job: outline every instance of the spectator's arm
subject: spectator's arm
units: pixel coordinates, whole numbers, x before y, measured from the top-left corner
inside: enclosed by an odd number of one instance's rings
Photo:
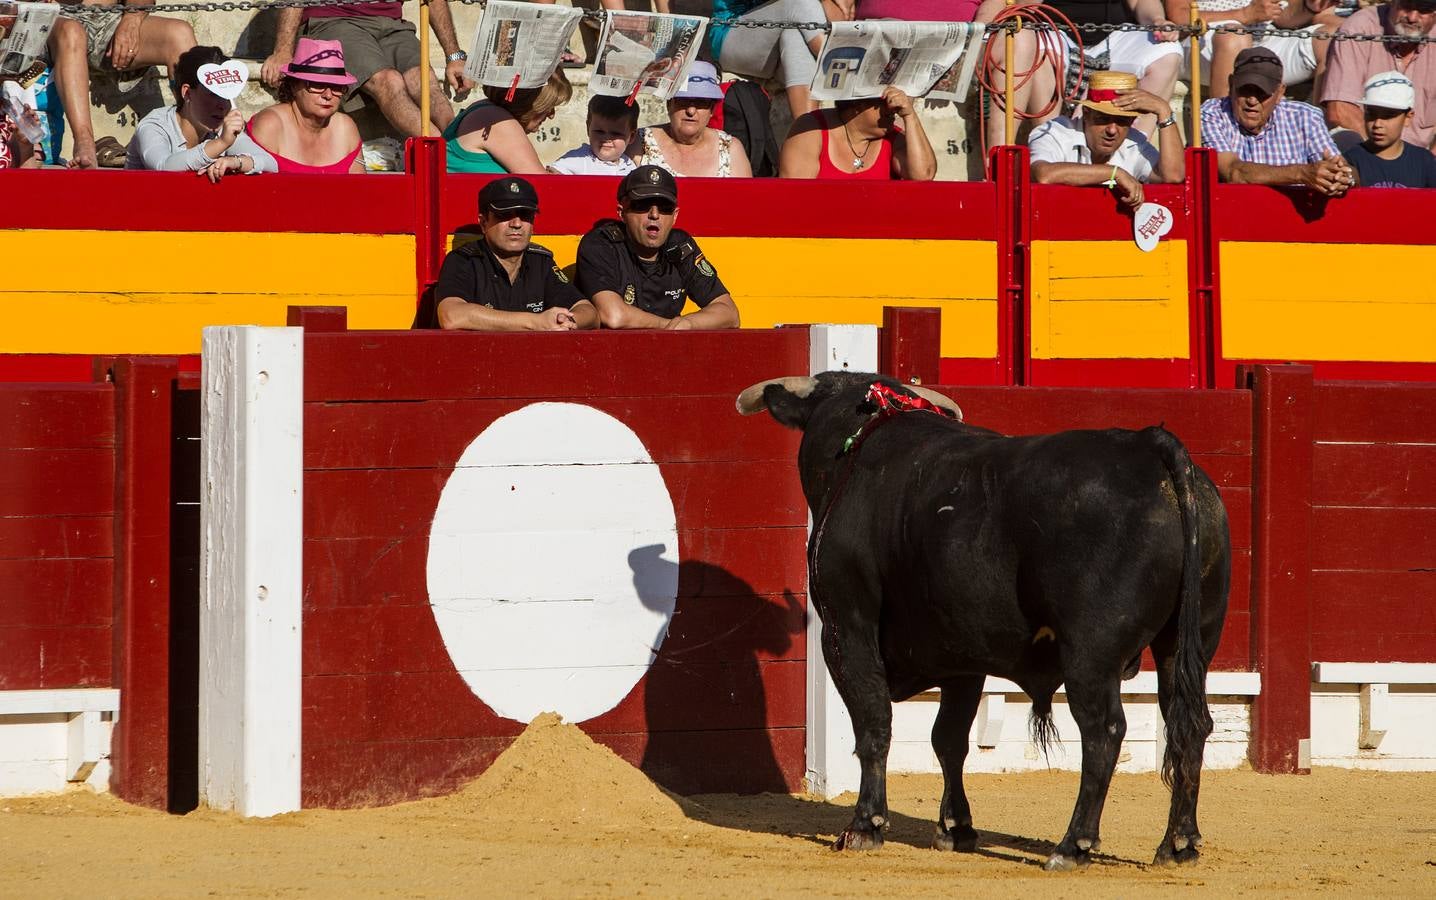
[[[274,173],[278,171],[277,163],[271,154],[252,140],[248,134],[240,133],[229,151],[228,155],[248,157],[250,161],[250,166],[242,171],[248,174]]]
[[[730,170],[730,177],[751,178],[753,173],[750,162],[742,142],[735,138],[731,138],[729,144]]]
[[[575,320],[577,329],[582,330],[597,329],[600,324],[599,314],[593,303],[586,299],[581,299],[569,309]]]
[[[302,8],[283,8],[278,11],[274,46],[270,56],[264,60],[261,70],[261,78],[264,84],[272,88],[278,87],[284,77],[280,68],[292,62],[294,49],[302,19]]]
[[[617,292],[606,290],[594,291],[591,299],[597,310],[602,326],[611,329],[660,329],[667,328],[673,320],[652,314],[625,303]]]
[[[1341,100],[1328,100],[1323,105],[1326,125],[1333,128],[1345,128],[1356,132],[1366,138],[1363,110],[1359,105]]]
[[[730,294],[725,293],[713,299],[702,308],[692,313],[669,320],[667,327],[673,330],[707,330],[740,327],[740,318],[738,309]]]
[[[137,128],[126,154],[137,156],[144,169],[154,171],[169,171],[174,172],[189,171],[198,172],[208,167],[224,154],[225,146],[216,139],[193,147],[176,151],[163,126],[154,121],[145,121]],[[210,149],[216,150],[213,156],[207,154]]]
[[[936,158],[929,140],[926,135],[920,119],[910,104],[902,118],[903,132],[894,137],[893,166],[900,179],[915,181],[930,181],[935,178],[937,169]]]
[[[817,113],[805,113],[794,122],[780,150],[779,163],[779,176],[784,178],[816,179],[820,168],[819,155],[822,151],[822,132],[821,121]]]
[[[1149,25],[1172,24],[1167,17],[1161,0],[1125,0],[1138,23],[1142,25]],[[1175,41],[1180,37],[1176,31],[1159,31],[1153,33],[1152,37],[1158,41]]]
[[[460,49],[448,0],[430,0],[429,5],[430,14],[429,19],[431,28],[440,45],[445,56],[452,54]]]
[[[1281,186],[1299,185],[1309,187],[1329,196],[1339,196],[1349,188],[1350,184],[1346,179],[1349,168],[1341,157],[1332,157],[1313,163],[1278,166],[1265,165],[1242,161],[1232,153],[1218,153],[1218,170],[1222,181],[1230,183]]]
[[[1154,168],[1150,181],[1154,183],[1179,183],[1185,180],[1185,143],[1176,124],[1163,128],[1158,128],[1158,140],[1159,162]]]
[[[1036,161],[1031,164],[1032,181],[1042,184],[1052,184],[1076,186],[1094,186],[1103,185],[1112,178],[1114,166],[1065,162],[1048,162]]]

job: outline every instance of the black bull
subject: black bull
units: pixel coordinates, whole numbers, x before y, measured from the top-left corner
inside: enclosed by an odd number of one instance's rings
[[[978,842],[961,776],[985,675],[1003,676],[1021,686],[1033,702],[1033,738],[1043,747],[1055,737],[1050,700],[1063,684],[1083,747],[1080,786],[1071,822],[1046,867],[1065,870],[1084,863],[1098,847],[1100,817],[1126,728],[1119,684],[1136,673],[1143,648],[1150,647],[1157,667],[1159,704],[1169,739],[1161,773],[1171,789],[1170,821],[1155,856],[1158,862],[1195,861],[1200,839],[1196,814],[1203,750],[1213,725],[1205,697],[1205,676],[1220,637],[1230,578],[1230,544],[1226,514],[1215,487],[1177,439],[1162,428],[1068,432],[1011,438],[931,412],[915,411],[877,418],[868,388],[878,381],[909,397],[912,391],[955,409],[950,399],[876,375],[828,373],[763,382],[744,391],[737,403],[744,414],[767,409],[780,424],[803,430],[798,468],[815,527],[809,545],[810,594],[822,621],[822,647],[830,675],[852,718],[862,779],[854,817],[837,848],[879,848],[887,821],[886,760],[891,738],[891,703],[937,687],[942,693],[931,741],[946,778],[934,847],[972,851]],[[856,447],[848,440],[867,427]]]

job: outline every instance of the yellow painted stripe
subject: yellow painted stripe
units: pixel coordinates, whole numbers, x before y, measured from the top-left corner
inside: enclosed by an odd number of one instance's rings
[[[1186,242],[1164,239],[1151,253],[1144,253],[1130,241],[1033,241],[1031,251],[1032,355],[1037,359],[1133,358],[1182,358],[1188,355],[1188,306]]]
[[[1337,244],[1319,245],[1225,242],[1220,246],[1223,353],[1228,358],[1436,362],[1436,291],[1429,276],[1433,249],[1427,246]]]

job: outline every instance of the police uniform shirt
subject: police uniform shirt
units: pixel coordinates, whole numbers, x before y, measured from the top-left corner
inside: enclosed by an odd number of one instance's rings
[[[667,318],[680,316],[686,296],[701,308],[728,291],[692,237],[682,230],[674,228],[653,262],[640,260],[627,245],[623,224],[616,220],[604,220],[582,238],[578,250],[578,286],[585,296],[592,297],[599,291],[613,291],[625,302],[651,314]]]
[[[558,266],[550,250],[531,243],[523,255],[517,276],[511,282],[508,273],[481,238],[452,251],[445,258],[436,284],[434,297],[440,302],[447,298],[456,297],[502,311],[538,313],[553,307],[570,308],[584,297]]]

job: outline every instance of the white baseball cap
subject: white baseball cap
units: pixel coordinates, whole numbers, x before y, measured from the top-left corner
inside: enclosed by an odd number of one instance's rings
[[[1415,90],[1413,82],[1405,75],[1394,70],[1376,74],[1366,81],[1364,87],[1363,106],[1408,111],[1415,106]]]

